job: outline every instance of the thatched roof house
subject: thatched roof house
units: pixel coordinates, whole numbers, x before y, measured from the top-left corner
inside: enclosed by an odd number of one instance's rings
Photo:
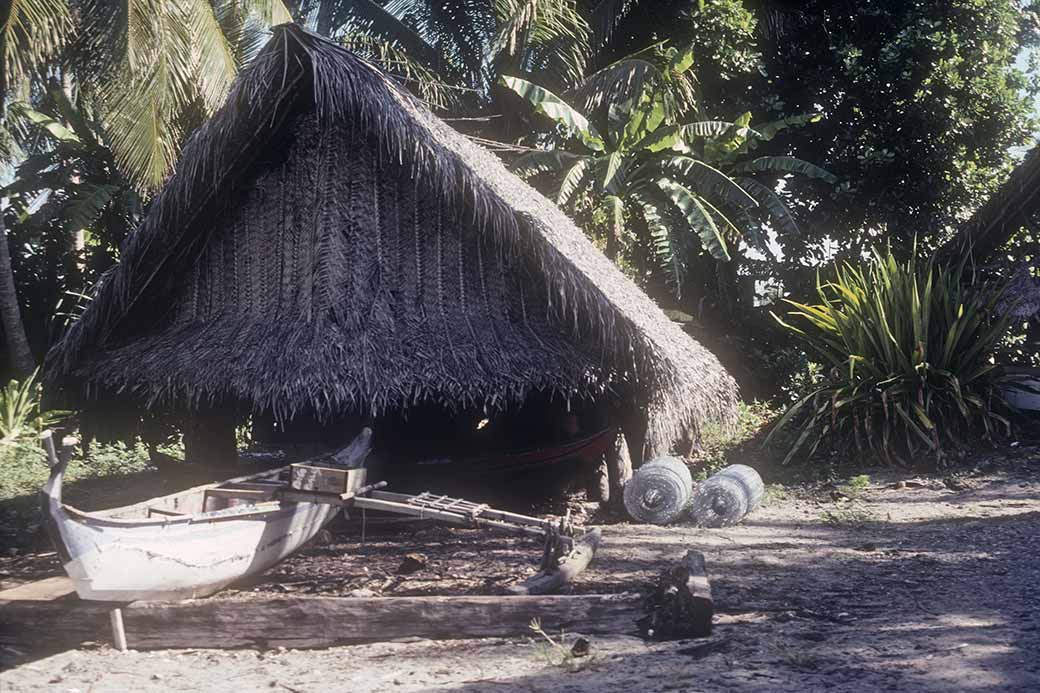
[[[288,418],[303,410],[324,417],[351,410],[373,414],[431,400],[450,408],[506,406],[539,389],[573,398],[612,396],[647,417],[647,451],[662,450],[699,423],[731,416],[737,398],[735,384],[713,355],[687,336],[605,258],[558,208],[505,169],[498,160],[443,123],[379,71],[346,50],[292,25],[277,28],[269,44],[237,81],[224,107],[189,140],[179,165],[86,312],[48,356],[49,382],[83,403],[117,397],[150,407],[208,405],[230,401]]]

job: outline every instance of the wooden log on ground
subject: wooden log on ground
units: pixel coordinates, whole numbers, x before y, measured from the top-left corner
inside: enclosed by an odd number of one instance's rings
[[[594,556],[601,540],[601,530],[597,528],[587,533],[581,538],[574,542],[572,549],[567,554],[560,558],[558,564],[552,570],[541,572],[522,582],[509,587],[507,592],[517,595],[540,595],[552,593],[572,581],[578,575],[587,568]]]
[[[0,603],[0,645],[28,649],[73,647],[87,641],[109,642],[111,638],[110,611],[120,605],[129,649],[274,647],[313,648],[415,637],[437,639],[528,636],[530,620],[538,618],[548,632],[563,631],[594,635],[617,634],[635,635],[642,610],[642,595],[630,594],[607,595],[352,598],[306,597],[236,600],[217,599],[118,605],[69,599],[46,602],[21,601]]]
[[[706,637],[711,634],[714,605],[703,554],[692,550],[687,552],[680,564],[665,571],[660,578],[656,590],[646,601],[647,614],[640,622],[641,632],[648,637],[661,640]]]

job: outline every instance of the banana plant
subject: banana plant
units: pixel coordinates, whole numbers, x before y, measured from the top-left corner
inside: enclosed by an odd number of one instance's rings
[[[137,222],[144,203],[130,181],[119,170],[115,155],[100,123],[86,111],[75,108],[58,85],[51,85],[38,110],[21,101],[8,104],[8,117],[18,121],[33,145],[16,169],[14,181],[0,190],[0,196],[7,198],[16,214],[12,232],[19,231],[30,237],[45,236],[55,239],[54,246],[67,249],[75,256],[68,259],[71,272],[64,272],[67,290],[85,291],[95,273],[104,269],[115,260],[121,243]]]
[[[513,164],[523,177],[549,175],[555,182],[557,204],[574,214],[581,205],[594,207],[606,233],[606,253],[617,261],[624,232],[650,246],[678,297],[693,254],[704,251],[718,260],[729,261],[742,242],[767,254],[771,253],[764,228],[767,223],[783,233],[797,233],[797,223],[773,187],[759,179],[762,174],[796,174],[836,182],[832,174],[808,162],[791,157],[753,156],[753,150],[787,127],[798,127],[814,120],[808,116],[793,117],[754,129],[748,113],[733,121],[704,120],[676,123],[674,101],[667,88],[651,88],[607,106],[605,132],[598,129],[590,118],[547,89],[519,78],[506,76],[500,83],[528,101],[537,112],[556,123],[556,131],[541,141],[546,149],[525,154]],[[680,75],[693,66],[689,51],[673,53],[667,73]],[[638,238],[642,230],[648,237]]]

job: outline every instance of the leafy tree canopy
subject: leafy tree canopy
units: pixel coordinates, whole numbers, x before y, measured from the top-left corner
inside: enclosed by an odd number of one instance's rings
[[[762,32],[762,69],[742,92],[752,102],[779,112],[818,112],[825,117],[816,127],[791,131],[786,146],[833,172],[844,184],[831,192],[791,181],[786,193],[812,233],[790,241],[790,259],[812,258],[822,239],[829,238],[848,255],[858,254],[880,236],[906,249],[916,235],[925,244],[936,244],[956,222],[963,219],[997,187],[1013,161],[1012,149],[1029,143],[1037,127],[1030,95],[1035,89],[1015,63],[1024,45],[1031,43],[1037,15],[1013,0],[945,0],[906,2],[899,0],[783,2],[770,0],[754,3]]]

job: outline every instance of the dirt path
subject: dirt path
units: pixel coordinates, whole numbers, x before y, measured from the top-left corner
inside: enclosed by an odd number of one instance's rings
[[[113,691],[228,690],[297,691],[619,691],[859,691],[1040,690],[1040,454],[1029,453],[999,471],[980,471],[948,479],[875,476],[866,489],[821,487],[777,490],[742,526],[721,530],[615,525],[605,527],[606,543],[586,580],[597,583],[640,584],[691,547],[706,553],[718,607],[715,635],[706,640],[653,644],[631,637],[594,638],[591,657],[575,660],[580,672],[548,663],[533,640],[386,643],[315,651],[228,651],[206,650],[117,653],[106,648],[77,650],[22,663],[0,674],[0,690]]]

